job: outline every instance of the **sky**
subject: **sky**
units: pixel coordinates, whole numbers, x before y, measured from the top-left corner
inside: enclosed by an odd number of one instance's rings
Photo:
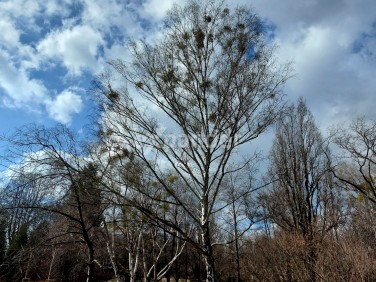
[[[0,0],[0,134],[9,132],[22,125],[32,123],[49,126],[61,123],[80,133],[84,133],[95,111],[90,90],[92,79],[106,69],[108,60],[126,58],[126,40],[144,38],[151,41],[157,40],[161,33],[165,13],[173,4],[173,0],[31,0]],[[231,0],[231,5],[251,5],[254,11],[272,27],[275,43],[279,46],[275,53],[280,62],[293,61],[295,75],[285,86],[286,100],[293,102],[302,95],[315,118],[318,125],[324,132],[331,126],[343,123],[360,116],[376,120],[375,102],[376,98],[376,4],[375,0],[242,0]],[[177,3],[184,4],[184,0]]]

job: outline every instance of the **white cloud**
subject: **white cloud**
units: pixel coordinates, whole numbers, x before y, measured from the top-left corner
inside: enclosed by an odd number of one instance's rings
[[[2,102],[3,106],[18,108],[24,107],[28,109],[35,109],[34,106],[39,102],[44,100],[47,96],[47,91],[42,81],[34,79],[30,79],[27,74],[22,70],[18,69],[12,64],[10,56],[4,51],[0,51],[0,65],[2,66],[0,69],[0,86],[7,94],[2,97]]]
[[[86,73],[96,74],[104,67],[106,60],[118,58],[129,59],[124,43],[129,39],[144,38],[150,42],[159,37],[163,18],[175,1],[182,6],[186,1],[165,0],[121,1],[82,0],[78,2],[71,0],[2,0],[0,4],[0,86],[2,106],[41,111],[46,110],[50,117],[61,122],[69,123],[73,114],[79,112],[83,105],[81,98],[71,87],[86,79]],[[376,71],[376,17],[374,13],[376,6],[375,0],[299,0],[254,0],[251,4],[260,16],[275,24],[275,38],[280,47],[277,51],[277,55],[281,62],[294,59],[297,77],[290,80],[286,86],[287,96],[294,101],[298,95],[305,97],[309,106],[323,127],[331,123],[353,115],[364,114],[376,118],[376,114],[372,108],[376,86],[374,75]],[[66,72],[53,78],[40,76],[34,80],[33,71],[45,71],[55,66],[66,68]],[[62,86],[57,89],[51,89],[46,86],[49,79],[60,81]],[[249,0],[235,0],[226,2],[233,6],[240,4],[249,5]],[[25,41],[30,31],[34,32],[33,44]],[[56,98],[50,93],[60,93]]]
[[[267,1],[257,0],[252,3],[261,16],[266,18],[276,25],[275,36],[279,47],[277,54],[281,61],[293,59],[297,77],[290,80],[286,88],[288,97],[294,100],[299,96],[303,96],[323,129],[343,120],[354,118],[359,115],[366,115],[370,118],[376,118],[375,112],[369,105],[373,104],[376,86],[372,73],[376,73],[375,59],[370,56],[370,49],[376,53],[374,42],[376,42],[375,36],[364,43],[364,35],[375,32],[375,15],[376,3],[372,0],[362,0],[358,1],[344,0],[326,1],[322,0],[310,1],[298,1],[288,0],[284,1],[272,0]],[[364,44],[361,51],[354,53],[354,44],[360,40]]]
[[[20,33],[14,26],[10,21],[10,20],[5,18],[1,18],[0,21],[0,31],[1,29],[0,38],[0,46],[3,45],[9,48],[13,48],[19,44],[19,41]]]
[[[67,124],[71,122],[72,115],[81,111],[83,104],[81,97],[73,92],[72,87],[62,92],[54,98],[53,94],[59,89],[47,89],[45,84],[47,79],[61,80],[61,88],[65,88],[64,84],[70,81],[63,81],[61,76],[54,78],[38,75],[38,79],[33,78],[33,72],[40,70],[45,71],[56,63],[60,63],[67,68],[69,74],[78,76],[85,70],[94,70],[97,62],[96,57],[98,48],[103,41],[99,32],[88,26],[76,25],[61,26],[58,30],[50,31],[45,38],[35,36],[34,42],[39,40],[38,49],[28,42],[22,41],[23,34],[27,37],[30,32],[34,36],[43,35],[40,30],[50,27],[54,16],[62,17],[63,22],[69,22],[63,20],[69,13],[70,0],[54,0],[50,1],[38,0],[0,1],[0,66],[0,106],[9,108],[22,109],[40,114],[46,111],[52,119]],[[38,26],[42,20],[47,26]],[[70,23],[76,24],[77,20]]]
[[[41,27],[37,23],[37,19],[41,18],[44,20],[50,19],[50,17],[59,15],[66,16],[69,12],[69,7],[72,3],[72,0],[47,0],[49,1],[41,0],[4,0],[0,2],[0,18],[7,18],[11,19],[24,29],[33,30],[39,30]]]
[[[144,13],[156,20],[162,20],[165,16],[167,12],[177,1],[173,0],[159,1],[161,0],[148,0],[143,3],[143,5]],[[183,5],[185,1],[179,1],[179,5]]]
[[[72,119],[72,114],[80,112],[82,108],[83,104],[81,97],[73,91],[68,89],[62,92],[53,99],[46,102],[46,107],[49,114],[53,119],[65,124],[70,124]]]
[[[0,69],[0,86],[4,93],[1,97],[1,106],[9,108],[20,109],[26,109],[32,112],[41,113],[45,108],[52,119],[65,124],[70,124],[73,114],[80,112],[83,106],[83,102],[80,96],[72,89],[65,90],[55,97],[51,98],[49,93],[41,80],[31,79],[25,71],[18,69],[11,64],[9,56],[4,51],[0,51],[0,65],[5,66]]]
[[[20,16],[23,18],[27,18],[32,19],[40,10],[40,4],[38,1],[28,0],[15,0],[11,1],[1,1],[0,6],[2,13],[10,15],[14,17],[16,17]]]
[[[83,70],[95,70],[96,64],[96,58],[99,47],[104,43],[100,33],[92,29],[91,27],[78,25],[70,29],[61,30],[52,32],[38,44],[37,49],[46,60],[51,59],[55,59],[61,61],[63,65],[67,68],[69,74],[79,76]]]
[[[81,16],[82,24],[87,25],[96,30],[100,31],[102,35],[107,37],[107,47],[111,48],[111,45],[116,44],[121,44],[130,39],[147,38],[153,34],[150,30],[146,30],[143,25],[151,19],[150,15],[144,16],[142,8],[142,1],[124,1],[110,0],[106,1],[98,0],[83,0],[83,8]],[[149,28],[155,28],[155,25],[149,25]]]
[[[125,8],[121,3],[114,0],[103,1],[99,0],[84,0],[83,2],[84,8],[82,12],[82,19],[83,23],[107,32],[110,32],[110,28],[119,24],[126,20],[130,23],[130,16]],[[125,30],[126,25],[124,25]]]

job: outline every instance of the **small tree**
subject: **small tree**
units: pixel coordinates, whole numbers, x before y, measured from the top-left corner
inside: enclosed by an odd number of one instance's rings
[[[147,207],[137,206],[147,215],[155,220],[178,230],[185,239],[190,241],[203,253],[206,263],[207,281],[216,281],[213,256],[210,220],[214,208],[225,176],[243,168],[249,160],[234,165],[236,152],[238,148],[256,138],[272,124],[278,115],[282,106],[281,88],[289,74],[289,65],[276,65],[273,55],[273,48],[268,46],[267,31],[260,19],[245,6],[232,10],[220,1],[190,1],[185,7],[175,6],[168,14],[163,39],[153,45],[144,41],[131,43],[129,47],[133,59],[130,63],[120,60],[109,63],[122,80],[116,81],[113,77],[103,75],[97,85],[102,94],[103,118],[102,136],[107,145],[125,155],[133,155],[143,166],[146,174],[155,176],[159,188],[167,196],[169,205],[177,205],[186,212],[200,229],[202,239],[198,242],[191,238],[171,222],[160,217]],[[176,192],[164,176],[167,170],[174,172],[172,177],[178,177],[184,184],[185,188],[184,195]]]

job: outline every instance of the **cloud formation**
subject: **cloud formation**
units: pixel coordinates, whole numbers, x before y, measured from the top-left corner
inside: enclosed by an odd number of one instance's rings
[[[131,38],[142,38],[153,40],[159,36],[164,15],[173,4],[173,0],[162,1],[152,0],[137,1],[65,0],[2,0],[0,4],[0,88],[0,107],[20,109],[48,114],[51,119],[68,124],[74,121],[73,117],[85,107],[84,91],[75,91],[104,68],[107,60],[126,57],[126,41]],[[274,27],[273,33],[278,47],[277,54],[281,62],[293,60],[296,76],[286,84],[286,95],[294,102],[299,95],[304,97],[321,127],[325,128],[332,124],[363,114],[371,118],[376,118],[373,106],[376,84],[374,77],[376,70],[376,2],[372,0],[299,0],[256,0],[252,2],[254,9],[269,25]],[[244,4],[249,5],[248,0],[236,0],[229,3],[233,6]],[[55,82],[51,88],[51,80]]]
[[[47,109],[50,117],[62,123],[66,124],[70,124],[72,119],[71,115],[74,113],[79,113],[82,108],[82,99],[78,94],[71,90],[65,90],[54,98],[46,102]]]
[[[276,40],[279,46],[278,53],[282,60],[293,60],[297,76],[289,81],[287,85],[287,94],[294,100],[298,96],[304,97],[322,128],[326,128],[333,124],[345,121],[360,115],[365,115],[369,118],[376,118],[376,114],[371,106],[375,92],[376,81],[372,78],[376,72],[375,56],[376,48],[376,16],[375,12],[376,4],[373,0],[362,0],[358,1],[344,0],[326,1],[322,0],[308,1],[296,1],[290,0],[284,1],[272,0],[266,1],[256,0],[255,5],[256,10],[276,26]]]
[[[78,25],[71,28],[58,30],[49,33],[36,47],[39,54],[45,60],[58,60],[67,70],[68,74],[76,76],[80,76],[83,70],[89,70],[94,73],[96,69],[96,58],[99,48],[103,43],[103,41],[100,33],[87,26]]]
[[[30,78],[25,70],[16,66],[12,61],[12,57],[5,51],[0,49],[0,86],[8,95],[1,96],[1,105],[6,107],[17,108],[22,108],[33,109],[35,105],[33,104],[44,100],[47,96],[47,90],[42,81]]]

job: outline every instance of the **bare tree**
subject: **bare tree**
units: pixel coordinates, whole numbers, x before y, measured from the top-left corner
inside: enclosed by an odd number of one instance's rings
[[[318,129],[315,124],[312,115],[301,98],[296,107],[292,105],[287,109],[285,114],[277,124],[276,135],[270,155],[271,160],[270,169],[267,177],[275,179],[269,194],[264,195],[263,202],[266,207],[269,218],[284,230],[301,235],[306,243],[307,253],[305,260],[308,273],[309,281],[317,281],[315,269],[320,245],[325,235],[333,228],[337,226],[339,220],[338,193],[334,186],[332,174],[330,173],[329,160],[330,153]]]
[[[376,207],[376,122],[367,120],[362,117],[353,121],[348,128],[343,126],[334,129],[332,133],[333,141],[337,146],[338,152],[336,161],[334,163],[332,172],[338,181],[338,184],[343,190],[348,192],[350,200],[349,208],[351,217],[351,234],[358,246],[362,245],[366,250],[374,252],[376,233],[375,221]],[[361,267],[361,264],[356,265]]]
[[[250,234],[249,232],[256,222],[260,221],[259,205],[256,202],[256,192],[262,188],[257,185],[255,180],[256,174],[256,168],[249,165],[246,170],[234,173],[225,178],[222,184],[224,188],[217,204],[217,208],[212,215],[217,217],[220,224],[220,232],[224,233],[225,241],[229,248],[230,254],[225,255],[229,261],[225,262],[226,266],[221,269],[230,277],[238,282],[242,281],[241,276],[241,265],[240,261],[242,252],[243,238]],[[256,161],[252,164],[257,165]]]
[[[176,236],[177,230],[145,216],[141,211],[145,209],[152,211],[155,216],[163,218],[178,227],[188,235],[192,227],[186,224],[186,215],[175,205],[170,205],[165,194],[158,189],[159,185],[155,178],[145,173],[141,164],[131,155],[125,156],[114,151],[100,149],[92,157],[97,159],[101,165],[103,176],[102,183],[105,188],[103,195],[107,202],[111,204],[112,213],[106,215],[107,224],[112,226],[110,230],[113,234],[117,233],[120,240],[118,247],[125,251],[127,255],[126,273],[131,281],[137,281],[138,273],[142,272],[145,281],[158,281],[168,272],[185,249],[186,243],[181,241],[181,236]],[[167,174],[167,181],[172,185],[177,185],[177,177]],[[154,201],[157,197],[161,201]],[[171,249],[175,250],[167,255]],[[174,190],[178,192],[179,188]]]
[[[351,123],[350,128],[340,127],[332,132],[333,138],[333,142],[337,145],[340,150],[338,156],[338,162],[335,164],[333,172],[340,183],[345,189],[355,191],[360,194],[374,204],[376,204],[376,122],[363,119],[358,119]]]
[[[10,168],[14,176],[21,180],[27,176],[30,183],[43,181],[43,185],[40,185],[38,194],[32,191],[26,192],[21,189],[19,193],[28,193],[32,195],[31,200],[12,203],[19,198],[13,194],[14,199],[9,208],[13,210],[32,211],[43,211],[64,218],[67,224],[65,229],[58,235],[62,240],[61,244],[74,243],[85,244],[87,251],[87,281],[92,281],[95,275],[94,270],[95,263],[94,254],[94,236],[93,232],[103,220],[103,214],[105,207],[101,202],[100,178],[97,174],[97,169],[88,157],[86,148],[79,146],[81,145],[72,132],[62,125],[51,129],[41,128],[34,126],[27,126],[20,129],[12,136],[7,138],[9,142],[9,154],[8,158],[13,164]],[[32,200],[40,194],[44,194],[44,199],[38,201]],[[28,173],[31,171],[38,172],[33,174]]]
[[[31,208],[26,208],[26,206],[34,206],[39,204],[47,199],[44,187],[45,183],[38,173],[34,173],[29,171],[16,176],[12,176],[8,174],[7,182],[0,191],[0,205],[2,212],[2,216],[3,230],[6,234],[5,241],[9,243],[4,245],[6,251],[4,254],[6,255],[3,266],[3,274],[14,279],[18,279],[16,275],[27,275],[28,266],[31,260],[33,249],[29,242],[29,235],[37,229],[39,225],[48,218],[47,214],[42,211],[35,210]]]
[[[1,199],[0,202],[2,208],[5,209],[4,214],[7,220],[7,241],[11,242],[22,226],[26,225],[30,227],[35,226],[43,220],[43,214],[39,211],[34,210],[31,208],[24,208],[27,206],[37,206],[48,198],[45,187],[46,184],[38,173],[27,172],[23,172],[10,178],[6,185],[0,192]]]
[[[289,75],[289,65],[278,66],[273,57],[273,47],[268,46],[267,31],[260,19],[246,7],[231,9],[220,1],[191,1],[184,7],[176,6],[169,12],[163,39],[153,45],[143,41],[129,44],[132,62],[118,60],[110,63],[115,72],[114,76],[103,75],[96,86],[102,94],[103,120],[102,137],[111,148],[116,147],[126,155],[131,154],[143,164],[145,172],[154,176],[160,187],[169,198],[169,203],[183,209],[200,228],[202,238],[201,243],[193,242],[204,254],[207,271],[207,281],[216,281],[212,247],[213,243],[210,233],[210,218],[217,200],[225,176],[244,167],[248,161],[239,162],[234,169],[235,155],[238,148],[256,138],[274,122],[282,106],[282,97],[281,88]],[[173,177],[177,177],[184,183],[185,191],[190,197],[181,197],[163,176],[166,170],[173,171]],[[149,208],[144,208],[143,213],[174,228],[174,224],[157,216]],[[198,202],[198,207],[185,200],[189,198]],[[179,231],[181,236],[189,240],[188,234]]]

